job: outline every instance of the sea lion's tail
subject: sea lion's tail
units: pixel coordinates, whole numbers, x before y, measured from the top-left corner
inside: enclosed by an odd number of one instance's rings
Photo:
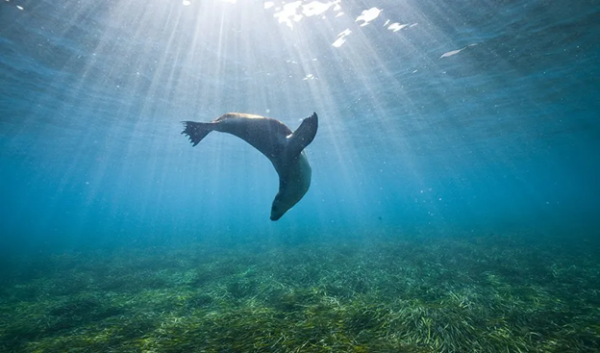
[[[207,135],[214,130],[214,123],[207,123],[187,121],[183,121],[185,128],[182,133],[188,136],[194,147]]]

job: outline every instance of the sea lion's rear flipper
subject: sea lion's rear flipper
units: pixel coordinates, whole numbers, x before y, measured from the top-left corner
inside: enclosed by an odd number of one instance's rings
[[[182,134],[186,134],[190,139],[194,147],[209,133],[214,130],[214,123],[206,123],[187,121],[183,121],[185,128]]]
[[[289,157],[295,157],[301,153],[304,148],[310,144],[313,140],[316,134],[318,127],[318,117],[316,113],[312,113],[314,114],[303,120],[300,126],[293,133],[288,139],[288,144],[287,148]]]

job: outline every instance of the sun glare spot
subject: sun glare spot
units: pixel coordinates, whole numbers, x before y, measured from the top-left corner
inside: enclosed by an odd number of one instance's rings
[[[369,25],[368,24],[379,16],[382,10],[375,7],[372,8],[368,10],[363,11],[360,16],[357,17],[356,22],[362,21],[365,23],[360,24],[361,28],[363,26]]]
[[[395,22],[397,23],[392,23],[392,24],[388,26],[388,29],[394,32],[397,32],[404,28],[408,27],[410,25],[406,24],[402,24]]]
[[[445,53],[440,56],[440,59],[456,55],[457,54],[470,47],[478,45],[475,43],[472,44],[470,44],[462,48],[450,51]]]
[[[290,3],[284,5],[281,11],[274,14],[274,17],[277,18],[279,23],[285,23],[288,27],[293,28],[292,21],[297,22],[302,19],[302,15],[298,14],[298,10],[302,5],[301,1],[298,1]]]
[[[188,6],[192,3],[191,2],[190,0],[183,0],[183,2],[182,2],[184,6]]]
[[[322,14],[328,10],[331,7],[337,4],[338,1],[329,2],[327,3],[323,3],[318,1],[314,1],[312,2],[307,4],[303,6],[303,14],[306,16],[313,16]]]
[[[443,54],[442,54],[440,58],[444,58],[448,57],[453,56],[459,53],[465,49],[467,47],[463,48],[447,52]]]
[[[335,12],[341,10],[339,4],[340,0],[336,0],[328,2],[313,1],[304,5],[301,0],[289,3],[283,5],[283,8],[275,8],[274,18],[277,18],[279,23],[284,23],[293,30],[293,22],[298,22],[306,17],[321,15],[332,8]],[[264,2],[264,8],[267,9],[272,8],[276,5],[272,1]]]
[[[331,44],[335,47],[341,47],[346,41],[345,37],[346,37],[351,34],[351,30],[350,29],[346,29],[338,35],[337,39]]]

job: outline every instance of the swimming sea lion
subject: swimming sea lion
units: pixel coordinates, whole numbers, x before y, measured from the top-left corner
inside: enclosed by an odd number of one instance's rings
[[[318,126],[318,117],[316,113],[303,120],[300,126],[293,132],[284,124],[278,120],[257,115],[238,113],[227,113],[213,121],[205,123],[201,122],[183,121],[185,128],[182,134],[186,134],[195,147],[209,132],[214,131],[227,133],[237,136],[250,144],[267,157],[272,163],[279,176],[279,191],[275,197],[272,206],[270,219],[274,221],[278,220],[304,196],[309,188],[311,180],[311,168],[305,153],[303,149],[312,142],[316,134]]]

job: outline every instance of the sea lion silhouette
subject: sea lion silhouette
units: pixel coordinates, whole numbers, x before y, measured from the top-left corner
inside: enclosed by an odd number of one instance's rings
[[[305,153],[303,149],[312,142],[318,129],[318,117],[316,113],[303,120],[299,127],[293,132],[284,124],[278,120],[257,115],[238,113],[227,113],[211,122],[201,122],[183,121],[185,128],[182,134],[188,135],[194,147],[208,134],[212,131],[228,133],[239,137],[254,147],[267,157],[272,163],[279,176],[279,190],[272,204],[270,219],[274,221],[278,220],[290,209],[303,198],[310,186],[311,178],[311,168]]]

